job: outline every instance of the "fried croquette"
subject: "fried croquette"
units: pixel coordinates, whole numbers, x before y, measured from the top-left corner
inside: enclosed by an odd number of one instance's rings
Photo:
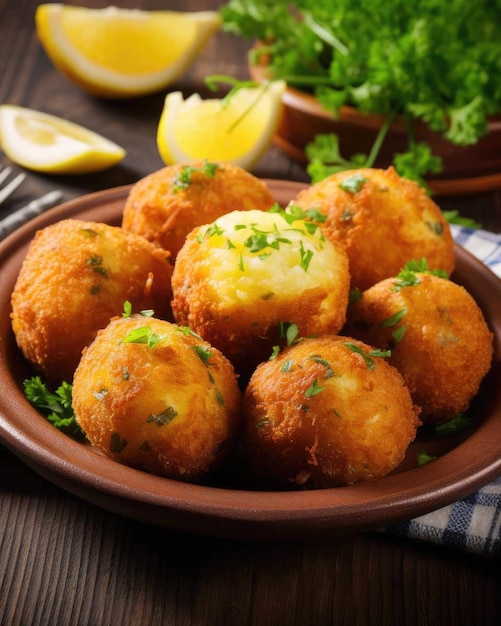
[[[172,281],[173,294],[172,309],[177,322],[190,327],[225,354],[240,373],[251,370],[260,362],[269,358],[275,345],[283,345],[283,329],[296,325],[301,336],[320,335],[338,332],[345,322],[349,288],[348,262],[344,250],[326,239],[316,224],[308,220],[303,212],[299,215],[276,209],[271,211],[235,211],[223,216],[211,224],[195,229],[188,237],[176,260]]]
[[[350,306],[346,332],[383,350],[391,349],[390,361],[401,373],[412,395],[414,402],[422,408],[422,419],[424,423],[438,423],[466,410],[476,393],[482,380],[490,368],[493,351],[493,336],[488,327],[482,312],[470,294],[461,286],[445,278],[427,273],[403,271],[398,277],[383,280],[364,292],[361,297]]]
[[[454,267],[453,241],[448,224],[437,205],[416,182],[398,176],[394,167],[385,170],[369,168],[336,173],[300,192],[293,202],[304,209],[317,209],[327,217],[322,227],[327,237],[343,243],[349,257],[352,288],[363,290],[382,280],[396,275],[410,259],[426,257],[430,269],[444,269],[450,274]]]
[[[275,358],[259,365],[254,372],[244,393],[243,406],[244,447],[251,469],[267,484],[278,487],[322,488],[341,486],[387,475],[400,464],[410,443],[414,440],[419,423],[419,410],[413,403],[401,375],[369,346],[350,337],[325,336],[303,340],[285,349]]]
[[[93,340],[97,331],[107,325],[111,317],[121,314],[126,300],[131,302],[135,310],[153,309],[159,317],[173,318],[170,307],[172,266],[169,261],[167,252],[156,247],[142,238],[117,227],[81,220],[67,219],[38,231],[29,248],[18,277],[12,296],[12,327],[19,347],[28,361],[51,381],[71,381],[83,348]]]
[[[124,208],[122,226],[127,230],[138,234],[170,251],[174,260],[190,231],[197,226],[204,225],[233,210],[268,210],[274,203],[274,198],[264,182],[236,165],[228,163],[215,163],[204,161],[196,161],[189,164],[177,164],[160,169],[137,182],[131,189]]]
[[[77,422],[93,445],[121,463],[167,477],[189,481],[202,480],[224,458],[240,418],[241,394],[233,368],[222,354],[188,330],[166,321],[134,315],[128,318],[117,318],[97,334],[95,340],[84,352],[73,381],[73,405]]]

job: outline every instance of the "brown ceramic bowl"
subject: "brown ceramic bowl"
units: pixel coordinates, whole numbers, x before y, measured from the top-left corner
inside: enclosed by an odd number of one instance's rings
[[[361,115],[354,107],[341,106],[339,118],[334,120],[332,115],[323,108],[314,96],[289,86],[283,96],[283,114],[274,137],[274,143],[289,156],[301,164],[306,164],[305,147],[317,134],[332,133],[339,135],[341,154],[349,156],[356,153],[368,153],[384,121],[381,115]],[[501,115],[491,117],[488,124],[488,133],[472,146],[460,147],[448,142],[441,134],[430,131],[424,123],[414,123],[415,140],[429,143],[433,153],[442,158],[443,170],[439,175],[429,177],[427,181],[436,195],[454,195],[480,192],[501,188]],[[404,119],[398,118],[391,126],[374,167],[386,167],[392,162],[394,154],[407,150],[407,129]],[[266,80],[265,68],[251,65],[250,70],[251,77],[258,81]]]
[[[129,188],[121,187],[68,202],[35,219],[12,234],[0,244],[0,379],[2,383],[0,398],[0,440],[39,474],[66,490],[90,502],[119,514],[164,528],[231,538],[266,539],[309,538],[376,528],[423,514],[466,496],[501,473],[501,387],[499,383],[501,371],[501,281],[484,266],[461,248],[456,247],[457,267],[454,278],[470,291],[482,308],[495,337],[495,356],[493,366],[470,410],[476,425],[473,431],[457,439],[426,441],[421,437],[411,447],[407,458],[395,473],[382,479],[336,489],[286,492],[248,490],[243,487],[187,484],[159,477],[118,464],[86,444],[75,441],[57,430],[27,402],[22,391],[22,380],[31,374],[16,346],[10,323],[10,295],[28,246],[36,230],[64,218],[76,218],[120,224],[123,207]],[[286,203],[305,185],[282,181],[267,181],[278,202]],[[416,454],[424,448],[431,454],[439,455],[438,459],[422,467],[416,467]]]

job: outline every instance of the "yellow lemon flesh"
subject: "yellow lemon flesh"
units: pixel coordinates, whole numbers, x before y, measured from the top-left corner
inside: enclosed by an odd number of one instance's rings
[[[13,105],[0,105],[0,146],[12,162],[31,170],[48,173],[63,174],[79,174],[95,172],[111,167],[123,159],[126,153],[123,148],[96,133],[76,124],[52,115]]]
[[[93,9],[57,4],[42,4],[36,10],[35,21],[39,39],[47,54],[57,68],[84,89],[97,96],[112,98],[134,97],[158,91],[168,86],[184,73],[194,61],[210,38],[221,27],[221,18],[216,11],[204,11],[189,13],[169,11],[147,11],[109,7],[105,9]]]
[[[282,96],[285,90],[285,81],[274,81],[255,88],[241,88],[229,100],[219,99],[203,99],[196,93],[184,100],[182,92],[173,92],[167,95],[157,131],[157,145],[161,157],[166,165],[200,159],[230,162],[248,170],[252,168],[268,149],[279,121],[282,110]]]

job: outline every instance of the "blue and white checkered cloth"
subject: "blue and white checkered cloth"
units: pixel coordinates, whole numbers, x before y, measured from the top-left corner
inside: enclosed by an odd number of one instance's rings
[[[417,540],[430,542],[493,558],[501,558],[501,476],[476,492],[464,499],[417,518],[388,527],[385,531],[391,534]],[[496,274],[501,278],[501,235],[481,230],[473,230],[452,225],[451,228],[455,241],[483,262]]]

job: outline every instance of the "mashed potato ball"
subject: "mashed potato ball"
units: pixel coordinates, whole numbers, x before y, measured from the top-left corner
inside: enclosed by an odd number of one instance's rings
[[[331,240],[343,242],[349,258],[352,288],[363,290],[385,278],[395,276],[410,259],[426,257],[430,268],[446,270],[450,274],[454,267],[453,241],[448,224],[437,205],[417,183],[399,176],[391,166],[385,170],[368,168],[337,173],[299,193],[294,202],[304,209],[316,208],[326,216],[324,231]]]
[[[261,478],[275,486],[298,486],[318,488],[340,486],[386,475],[399,465],[416,434],[419,410],[414,406],[400,373],[368,345],[348,337],[326,336],[304,340],[282,351],[276,359],[260,364],[252,376],[244,394],[244,444],[251,468]]]
[[[278,209],[270,211],[234,211],[192,232],[178,255],[172,278],[173,296],[172,307],[176,321],[190,327],[225,354],[239,371],[251,369],[259,362],[268,358],[274,346],[284,341],[281,337],[285,328],[295,324],[301,336],[320,335],[338,332],[345,322],[349,288],[348,261],[343,248],[328,241],[314,222],[308,220],[304,212],[291,214]]]
[[[92,444],[119,462],[163,476],[190,481],[201,479],[224,458],[240,418],[241,395],[233,368],[224,356],[189,330],[165,321],[135,316],[115,319],[98,334],[95,340],[85,351],[75,374],[73,385],[73,405],[77,421]]]
[[[493,351],[493,338],[480,309],[470,294],[462,287],[442,277],[425,273],[405,270],[398,277],[384,280],[365,291],[362,295],[350,308],[347,332],[383,350],[390,348],[392,352],[390,361],[401,373],[409,388],[415,403],[422,407],[422,421],[428,423],[438,423],[466,410],[478,390],[481,381],[490,368]]]
[[[204,161],[199,161],[189,164],[177,164],[160,169],[137,182],[131,189],[124,208],[122,227],[140,235],[170,251],[173,259],[183,244],[188,233],[195,227],[212,222],[220,216],[231,211],[252,209],[267,210],[274,204],[274,198],[264,182],[236,165],[225,163],[215,163]]]
[[[12,296],[12,324],[18,345],[27,359],[49,379],[55,381],[71,381],[83,348],[93,340],[97,331],[107,325],[111,317],[121,314],[126,300],[131,302],[135,311],[152,308],[159,317],[173,318],[170,308],[172,267],[167,253],[140,237],[113,226],[80,220],[67,219],[45,228],[37,233],[30,246],[20,271]]]

